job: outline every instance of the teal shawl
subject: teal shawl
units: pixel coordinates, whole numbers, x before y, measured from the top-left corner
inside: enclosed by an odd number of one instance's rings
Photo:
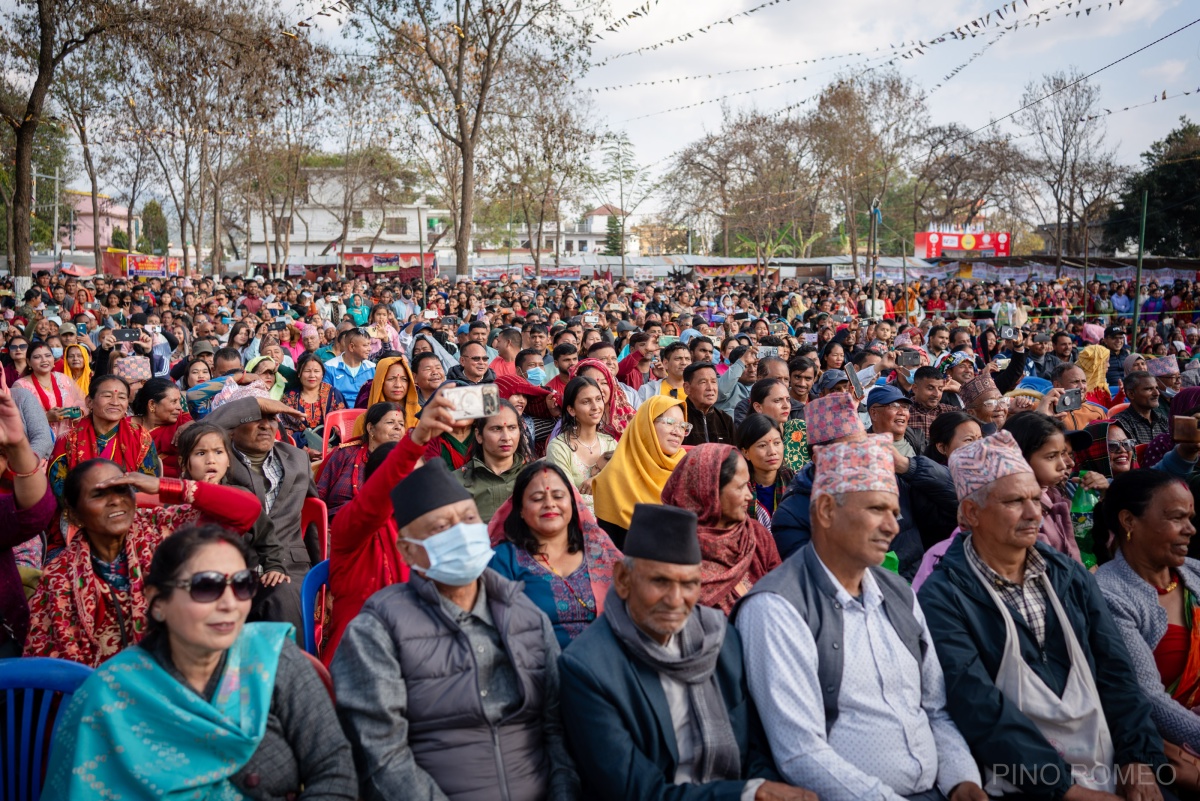
[[[250,760],[265,734],[280,652],[295,628],[288,623],[248,623],[227,654],[225,669],[211,703],[175,679],[157,663],[150,652],[140,647],[130,647],[100,666],[80,687],[57,723],[47,774],[46,798],[101,798],[105,797],[232,800],[244,797],[228,779]]]

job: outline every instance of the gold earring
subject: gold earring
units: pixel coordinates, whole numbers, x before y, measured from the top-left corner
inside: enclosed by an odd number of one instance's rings
[[[1131,541],[1133,532],[1132,533],[1132,529],[1128,529],[1126,533],[1126,537],[1127,541]]]

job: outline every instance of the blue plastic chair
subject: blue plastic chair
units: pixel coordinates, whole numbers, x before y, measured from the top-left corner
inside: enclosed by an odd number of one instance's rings
[[[302,616],[304,623],[304,650],[314,656],[319,656],[319,647],[320,639],[316,618],[317,612],[324,607],[318,600],[329,581],[329,561],[326,559],[316,564],[306,575],[302,583],[301,592]]]
[[[48,747],[51,741],[58,711],[64,708],[70,697],[93,671],[85,665],[56,658],[28,657],[0,660],[0,691],[5,699],[4,719],[6,746],[0,756],[0,778],[3,798],[14,801],[36,801],[40,798],[48,756]],[[62,698],[55,708],[56,696]]]

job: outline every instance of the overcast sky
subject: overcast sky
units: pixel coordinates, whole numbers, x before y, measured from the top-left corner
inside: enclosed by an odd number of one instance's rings
[[[591,70],[581,85],[599,87],[719,72],[869,50],[915,39],[926,40],[994,10],[1000,2],[952,0],[781,0],[777,4],[656,51],[620,58]],[[927,100],[931,120],[940,123],[957,121],[974,129],[1019,108],[1024,85],[1046,73],[1076,68],[1084,75],[1200,17],[1200,3],[1195,0],[1125,0],[1124,5],[1090,0],[1054,12],[1053,0],[1032,0],[1020,6],[1018,20],[1044,9],[1056,17],[1039,26],[1009,31]],[[636,87],[596,93],[596,109],[607,126],[627,130],[643,161],[652,162],[668,156],[702,131],[718,127],[720,102],[678,111],[669,109],[798,78],[808,79],[728,99],[730,105],[773,110],[814,95],[841,70],[862,71],[863,57],[755,72],[746,72],[674,84]],[[1200,87],[1200,28],[1198,24],[1092,78],[1102,89],[1102,105],[1113,110]],[[595,61],[657,42],[758,5],[762,0],[659,0],[649,13],[596,45]],[[1164,135],[1183,114],[1200,120],[1200,96],[1192,95],[1113,115],[1103,121],[1122,161],[1134,162],[1147,145]],[[961,41],[951,40],[927,49],[925,55],[901,61],[898,70],[929,90],[990,40],[980,37]],[[635,0],[624,0],[617,13],[636,7]],[[1076,18],[1073,11],[1090,6],[1100,7]],[[993,17],[990,36],[1001,30]]]

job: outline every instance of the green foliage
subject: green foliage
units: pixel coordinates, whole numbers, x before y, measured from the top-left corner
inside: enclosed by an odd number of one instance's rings
[[[1163,140],[1155,142],[1142,156],[1146,168],[1131,176],[1125,183],[1117,206],[1110,213],[1105,226],[1105,245],[1114,248],[1124,248],[1131,242],[1136,243],[1139,233],[1143,191],[1148,191],[1145,250],[1160,256],[1200,258],[1200,126],[1181,116],[1179,127],[1171,131]]]
[[[70,138],[65,130],[57,126],[44,125],[39,127],[35,136],[32,165],[35,174],[53,176],[57,167],[60,175],[60,191],[64,190],[74,177],[76,167],[70,155]],[[45,250],[52,246],[52,228],[55,202],[59,204],[60,221],[69,219],[69,209],[60,199],[54,197],[54,184],[52,179],[38,178],[36,182],[36,201],[31,228],[31,242],[34,249]],[[11,127],[0,124],[0,203],[6,215],[15,187],[14,163],[15,151],[15,139]],[[0,254],[7,249],[7,228],[0,217]]]
[[[111,247],[124,250],[129,250],[129,240],[126,230],[119,228],[114,228],[111,238]]]
[[[168,228],[166,218],[158,201],[152,199],[144,205],[141,213],[144,236],[138,240],[138,250],[164,256],[168,248]]]
[[[620,219],[618,217],[610,215],[607,219],[606,230],[606,237],[603,245],[605,254],[612,255],[620,255],[624,250],[624,236]]]

